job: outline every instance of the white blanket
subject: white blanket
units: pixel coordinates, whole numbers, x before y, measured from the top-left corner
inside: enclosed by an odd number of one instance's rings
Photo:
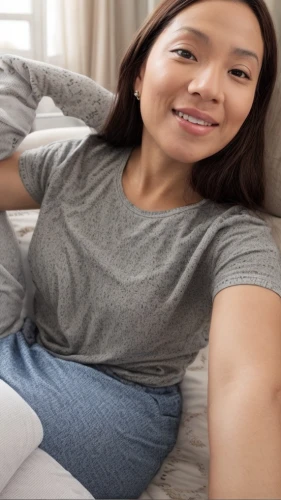
[[[50,456],[38,447],[43,439],[43,429],[39,418],[29,405],[9,386],[4,382],[0,380],[0,500],[71,499],[88,500],[94,498],[75,478]]]
[[[4,382],[0,380],[0,493],[4,489],[14,474],[19,468],[30,454],[39,446],[43,438],[43,429],[39,418],[29,405],[9,386]]]
[[[24,462],[9,482],[0,495],[0,500],[66,500],[89,500],[94,498],[74,477],[49,455],[38,447]]]

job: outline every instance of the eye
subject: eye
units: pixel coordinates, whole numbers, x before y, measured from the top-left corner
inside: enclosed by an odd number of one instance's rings
[[[196,60],[195,56],[189,51],[184,49],[177,49],[172,51],[172,52],[177,53],[179,56],[189,60]]]
[[[250,80],[250,76],[246,73],[244,71],[237,69],[232,70],[231,71],[234,75],[234,76],[238,77],[242,79],[246,79]]]

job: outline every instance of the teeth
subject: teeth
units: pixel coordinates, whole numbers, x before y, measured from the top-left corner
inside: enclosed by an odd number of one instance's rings
[[[192,116],[185,114],[184,114],[181,112],[176,112],[177,115],[181,118],[192,123],[201,125],[206,126],[212,126],[212,124],[196,118]]]

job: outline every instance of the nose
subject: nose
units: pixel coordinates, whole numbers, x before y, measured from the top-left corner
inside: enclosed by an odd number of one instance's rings
[[[198,69],[193,79],[189,82],[188,86],[188,90],[190,94],[199,94],[204,101],[224,102],[224,96],[222,76],[219,68],[215,68],[214,66],[209,66],[204,68]]]

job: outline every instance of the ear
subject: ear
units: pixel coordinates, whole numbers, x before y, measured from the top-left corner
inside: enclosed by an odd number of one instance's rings
[[[134,89],[135,91],[137,90],[142,94],[143,83],[145,74],[146,66],[146,60],[141,67],[138,75],[135,81]]]

